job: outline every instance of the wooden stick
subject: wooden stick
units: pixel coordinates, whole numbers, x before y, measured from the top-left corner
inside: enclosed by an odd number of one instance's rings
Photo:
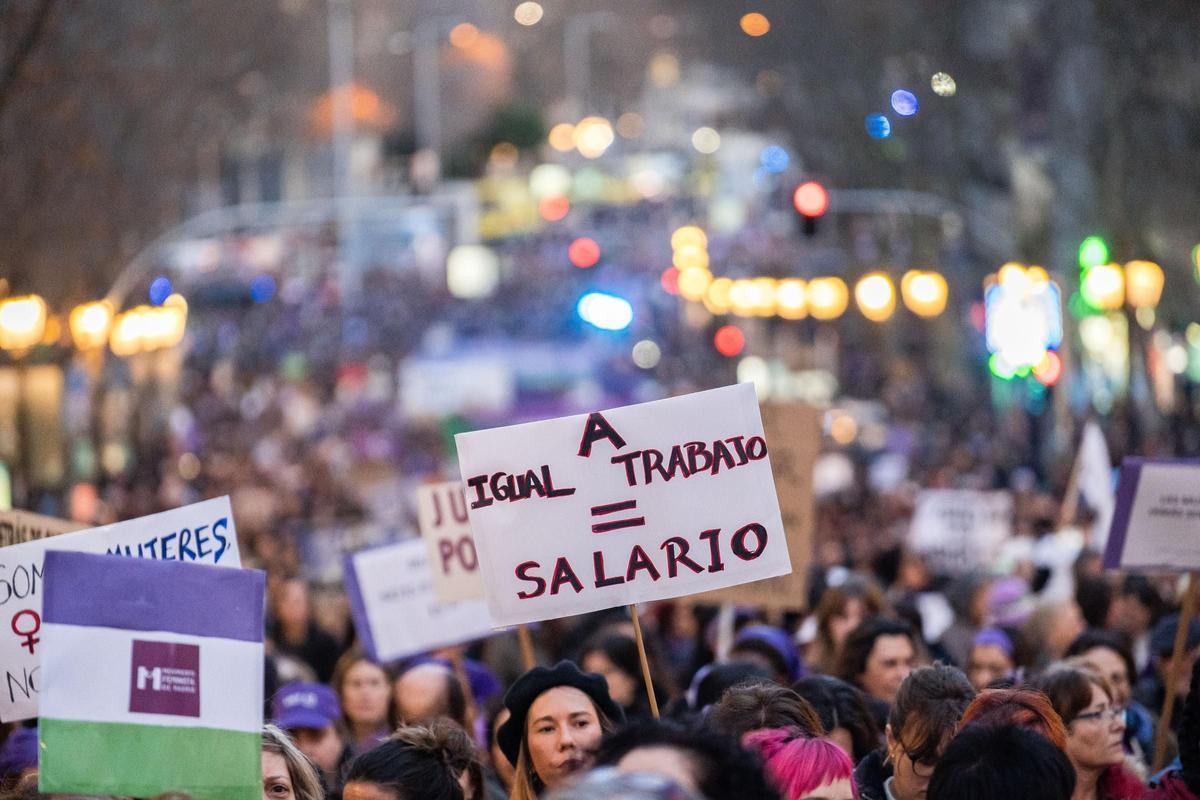
[[[1165,697],[1154,742],[1154,755],[1152,772],[1157,772],[1165,766],[1166,749],[1171,718],[1176,700],[1176,687],[1186,645],[1187,634],[1191,621],[1195,615],[1200,587],[1200,573],[1193,571],[1189,573],[1189,583],[1180,612],[1171,661],[1168,666]]]
[[[476,713],[476,707],[469,677],[464,664],[462,649],[456,646],[448,649],[453,671],[462,689],[466,703],[466,716],[469,730],[473,727]]]
[[[636,604],[632,602],[629,606],[639,656],[648,699],[653,718],[657,720],[660,716],[655,690],[653,684]]]
[[[537,665],[534,648],[530,632],[525,624],[520,624],[517,628],[517,635],[525,670],[527,671],[531,670]]]
[[[724,602],[719,607],[717,619],[717,631],[715,661],[720,664],[727,660],[732,649],[735,635],[736,614],[734,605],[730,602]]]
[[[1083,438],[1080,437],[1065,493],[1064,494],[1058,517],[1056,530],[1060,531],[1073,523],[1078,512],[1079,484],[1082,465],[1082,452]]]

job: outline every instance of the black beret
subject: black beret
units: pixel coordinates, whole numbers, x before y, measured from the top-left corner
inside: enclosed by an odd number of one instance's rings
[[[607,683],[603,676],[593,673],[584,673],[572,662],[564,660],[552,668],[536,667],[518,678],[505,695],[504,704],[511,715],[497,731],[496,737],[501,750],[513,765],[517,765],[520,747],[530,706],[544,692],[555,687],[566,686],[578,689],[590,697],[602,714],[618,724],[625,722],[624,711],[609,695]]]

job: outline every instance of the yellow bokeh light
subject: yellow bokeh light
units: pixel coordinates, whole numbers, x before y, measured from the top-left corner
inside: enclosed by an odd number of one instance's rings
[[[517,22],[524,26],[529,26],[536,25],[542,18],[544,14],[544,9],[539,3],[528,0],[517,5],[514,11],[514,17]]]
[[[691,140],[694,149],[703,154],[711,154],[716,152],[720,147],[721,140],[718,132],[714,129],[710,127],[705,126],[697,129],[692,135]]]
[[[728,314],[731,309],[731,292],[733,281],[725,276],[713,280],[708,287],[704,299],[704,305],[709,312],[715,315]]]
[[[877,272],[868,274],[858,281],[855,287],[855,300],[861,312],[867,319],[878,322],[884,321],[891,317],[895,310],[896,300],[895,288],[890,278],[884,273]]]
[[[1125,266],[1126,297],[1128,304],[1136,309],[1151,308],[1157,306],[1161,297],[1165,280],[1162,268],[1154,262],[1141,260],[1129,261]]]
[[[1108,310],[1120,308],[1125,300],[1125,277],[1121,267],[1116,264],[1098,264],[1087,269],[1082,277],[1080,291],[1086,302],[1094,308]]]
[[[769,317],[775,315],[776,303],[777,280],[769,277],[761,277],[751,280],[753,292],[753,312],[755,316]]]
[[[786,319],[804,319],[808,313],[808,291],[805,281],[795,278],[788,278],[780,281],[776,289],[776,315]]]
[[[602,117],[592,116],[583,118],[575,127],[573,133],[573,141],[580,154],[589,159],[599,158],[612,144],[615,138],[614,132],[610,123]]]
[[[692,301],[701,301],[705,296],[708,288],[713,279],[712,275],[706,268],[696,267],[679,270],[677,283],[680,296]]]
[[[707,248],[707,237],[704,231],[697,226],[691,225],[687,225],[677,229],[672,233],[671,240],[671,245],[674,250],[678,250],[685,247],[690,246],[701,248]]]
[[[569,123],[559,123],[552,127],[548,135],[548,141],[552,148],[560,152],[568,152],[574,149],[575,126]]]
[[[752,279],[739,279],[733,281],[730,290],[730,304],[732,312],[738,316],[746,317],[754,315],[756,294]]]
[[[668,88],[678,84],[680,77],[680,66],[678,58],[674,53],[666,52],[661,52],[654,55],[649,64],[648,71],[651,82],[658,88]]]
[[[849,300],[849,289],[842,279],[833,276],[814,278],[808,283],[809,297],[809,308],[812,318],[820,320],[831,320],[840,317],[846,310]]]
[[[946,306],[948,297],[948,286],[944,277],[938,273],[930,271],[910,270],[901,279],[901,294],[906,307],[919,317],[929,318],[937,316],[943,312]]]
[[[104,346],[108,338],[114,315],[113,305],[106,300],[101,300],[82,304],[73,309],[69,317],[69,326],[74,344],[79,350],[91,350]]]
[[[645,125],[644,121],[641,115],[634,112],[626,112],[618,117],[616,125],[617,132],[623,137],[627,139],[635,139],[640,137],[644,133]]]
[[[449,41],[455,48],[466,49],[471,47],[478,42],[480,35],[479,29],[473,24],[464,22],[457,25],[452,28],[449,35]]]
[[[838,444],[847,445],[851,444],[857,437],[858,433],[858,427],[857,423],[852,416],[844,412],[836,412],[830,423],[830,435]]]
[[[771,26],[767,17],[761,13],[755,12],[751,12],[742,16],[740,20],[740,27],[745,34],[752,37],[759,37],[764,35],[769,32]]]
[[[708,252],[703,248],[692,245],[688,245],[676,249],[673,254],[673,265],[680,269],[684,269],[693,267],[708,268],[710,264]]]
[[[38,344],[42,339],[46,328],[48,313],[45,301],[38,295],[19,296],[0,301],[0,348],[8,350],[22,350]]]

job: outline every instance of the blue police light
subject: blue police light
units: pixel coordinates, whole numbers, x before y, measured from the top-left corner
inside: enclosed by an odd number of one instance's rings
[[[602,292],[589,292],[579,299],[576,309],[581,319],[589,324],[602,330],[619,331],[627,329],[633,321],[633,307],[627,300],[618,296]]]
[[[151,282],[148,293],[149,299],[152,305],[158,306],[163,304],[173,291],[172,282],[167,276],[160,275]]]

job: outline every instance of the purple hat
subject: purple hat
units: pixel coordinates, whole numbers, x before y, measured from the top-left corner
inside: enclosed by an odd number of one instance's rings
[[[735,639],[733,650],[764,648],[779,659],[789,681],[793,681],[803,677],[803,665],[790,636],[781,629],[766,625],[751,625],[741,629]]]
[[[273,700],[273,711],[274,723],[283,730],[291,730],[300,728],[323,729],[340,719],[340,708],[335,694],[331,688],[322,684],[298,682],[286,685],[277,692]]]
[[[973,638],[972,647],[979,646],[995,646],[1002,650],[1012,660],[1015,650],[1014,644],[1010,636],[1001,629],[996,627],[987,627],[980,630]]]

